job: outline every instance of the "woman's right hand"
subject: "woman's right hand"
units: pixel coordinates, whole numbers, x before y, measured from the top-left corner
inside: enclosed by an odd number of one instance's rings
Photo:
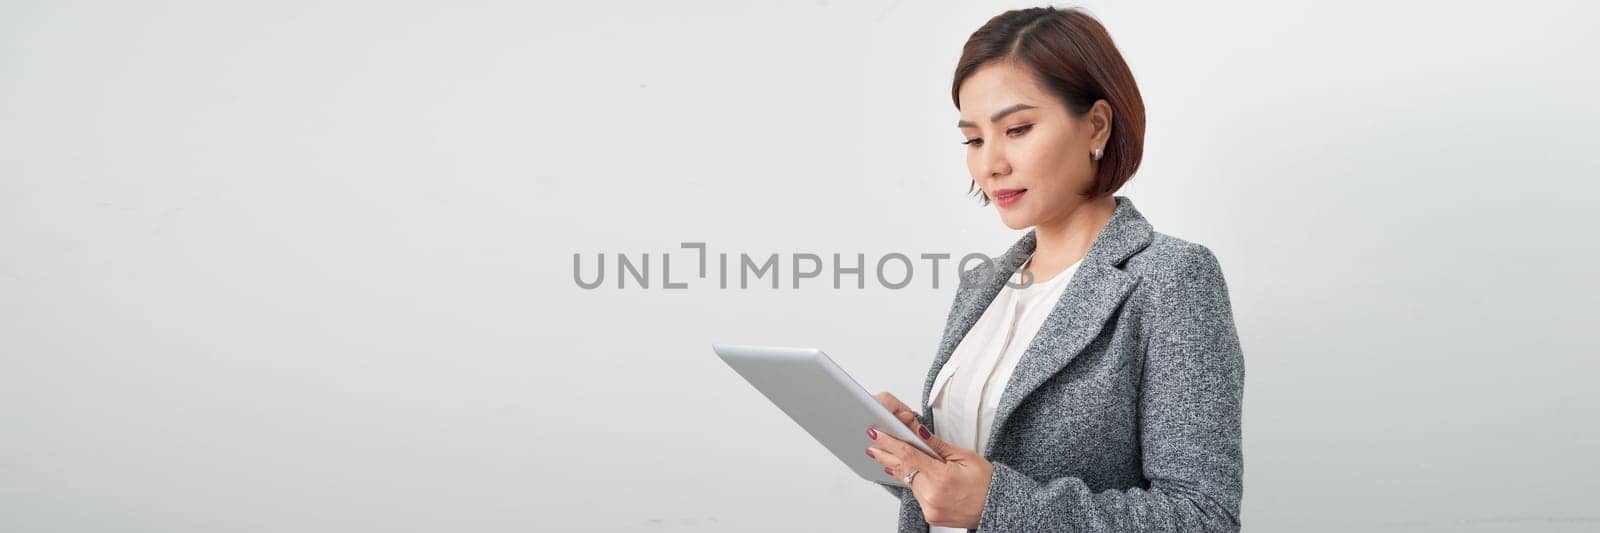
[[[883,391],[874,395],[874,398],[915,434],[921,425],[915,412],[889,392]]]

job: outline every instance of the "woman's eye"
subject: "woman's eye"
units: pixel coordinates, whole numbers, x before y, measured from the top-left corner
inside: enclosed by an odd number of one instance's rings
[[[1007,134],[1020,134],[1029,131],[1033,125],[1032,124],[1028,124],[1011,128],[1006,131]],[[972,138],[967,140],[960,144],[972,146],[982,146],[982,138]]]

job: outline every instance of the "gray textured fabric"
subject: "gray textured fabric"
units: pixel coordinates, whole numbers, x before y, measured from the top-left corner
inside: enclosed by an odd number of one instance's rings
[[[977,531],[1012,532],[1065,531],[1119,532],[1160,531],[1238,531],[1242,489],[1241,421],[1244,367],[1225,282],[1218,260],[1207,247],[1154,231],[1127,197],[1116,196],[1117,209],[1088,251],[1084,261],[1022,357],[996,409],[987,455],[995,470]],[[927,407],[933,381],[957,345],[1036,246],[1031,230],[993,262],[964,271],[922,393],[920,421],[937,433]],[[929,529],[915,495],[909,490],[881,485],[900,500],[899,532],[925,532]]]

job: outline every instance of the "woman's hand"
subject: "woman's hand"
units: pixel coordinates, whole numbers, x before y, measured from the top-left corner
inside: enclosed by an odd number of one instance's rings
[[[917,421],[915,412],[889,392],[883,391],[874,395],[874,398],[898,419],[914,432],[915,432],[919,424]]]
[[[866,430],[873,443],[865,452],[884,466],[887,474],[899,479],[914,468],[918,471],[910,486],[921,507],[926,521],[931,525],[947,527],[970,528],[978,527],[993,473],[993,465],[975,451],[950,445],[923,427],[910,409],[887,392],[880,392],[874,397],[924,440],[941,458],[936,459],[910,444],[870,427]]]

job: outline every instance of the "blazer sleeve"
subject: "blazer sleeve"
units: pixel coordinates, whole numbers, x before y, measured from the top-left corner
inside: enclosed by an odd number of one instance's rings
[[[1242,486],[1241,416],[1244,366],[1226,285],[1216,256],[1203,245],[1191,244],[1168,278],[1159,280],[1144,325],[1146,345],[1140,409],[1143,473],[1150,487],[1093,491],[1077,477],[1037,480],[997,461],[978,529],[982,531],[1047,531],[1142,532],[1179,531],[1238,532]]]

